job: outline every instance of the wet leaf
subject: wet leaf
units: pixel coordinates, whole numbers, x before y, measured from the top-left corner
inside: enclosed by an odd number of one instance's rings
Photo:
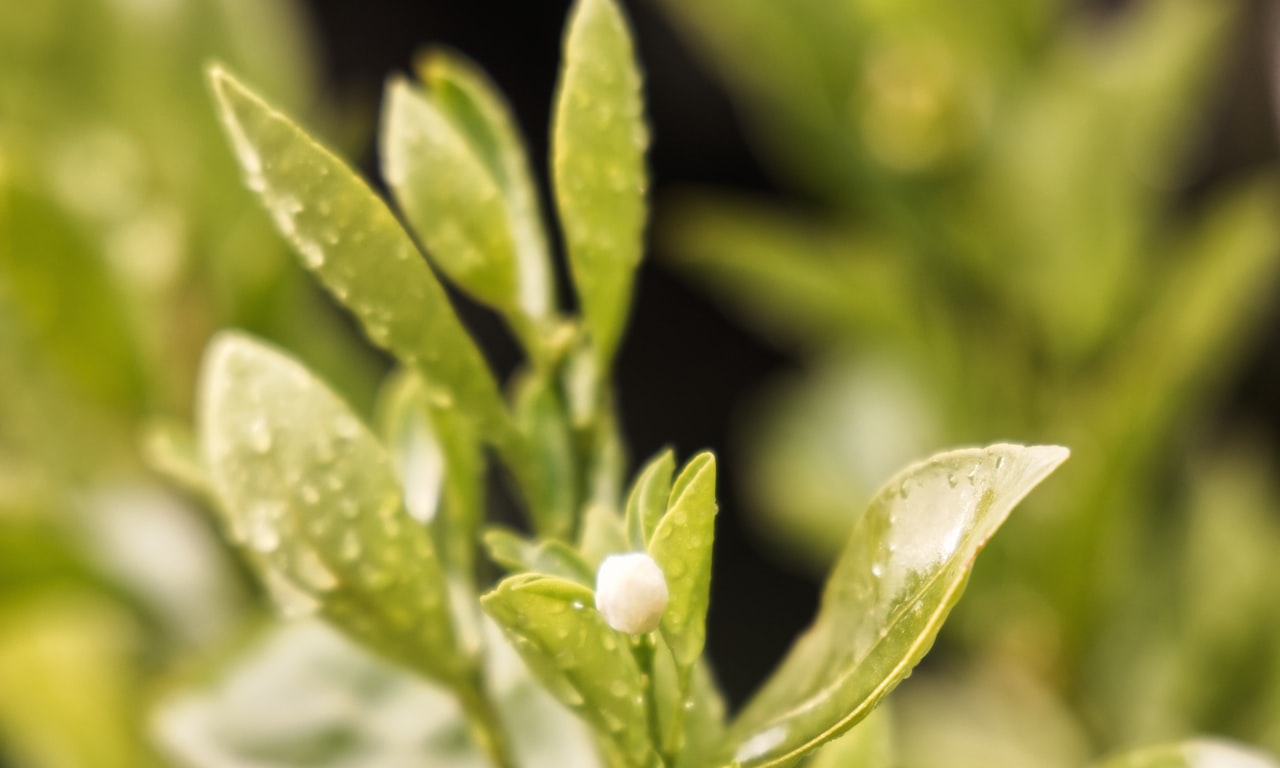
[[[359,320],[370,339],[422,375],[439,401],[449,402],[476,422],[490,439],[506,445],[512,432],[497,386],[480,351],[460,323],[444,291],[391,211],[350,167],[220,67],[214,66],[208,71],[222,119],[249,188],[257,194],[303,262]]]
[[[640,91],[641,83],[626,22],[614,0],[578,0],[571,15],[564,43],[564,64],[556,100],[552,142],[552,156],[554,187],[571,270],[600,370],[607,371],[619,341],[629,307],[634,271],[642,256],[646,206],[647,177],[643,162],[648,140]]]
[[[628,539],[632,548],[637,551],[645,551],[667,507],[675,467],[673,450],[668,449],[652,459],[641,471],[632,488],[626,504],[625,521]]]
[[[978,552],[1022,498],[1068,456],[1066,448],[1001,444],[979,449],[964,449],[941,454],[906,469],[881,489],[856,524],[826,586],[818,616],[774,674],[731,726],[725,757],[745,767],[784,765],[844,732],[867,715],[876,704],[907,675],[928,650],[952,605],[958,600]]]
[[[375,437],[338,397],[296,362],[260,342],[239,334],[222,334],[210,346],[201,372],[199,427],[202,453],[213,490],[232,537],[287,612],[322,612],[344,631],[388,658],[446,684],[463,684],[473,664],[455,644],[445,576],[428,532],[406,513],[390,458]]]
[[[714,521],[717,510],[715,491],[716,466],[713,454],[705,452],[690,460],[681,472],[672,489],[669,509],[659,522],[648,550],[666,576],[670,599],[662,620],[661,628],[678,665],[689,668],[701,654],[706,638],[706,615],[709,602]]]
[[[481,600],[486,611],[503,628],[532,671],[558,699],[592,725],[628,765],[647,765],[650,753],[644,689],[641,674],[627,638],[609,628],[594,607],[592,590],[561,578],[538,575],[524,575],[507,578]]]
[[[595,575],[573,548],[561,541],[553,539],[537,541],[530,541],[504,529],[494,528],[487,531],[484,536],[484,543],[491,559],[513,573],[528,572],[559,577],[572,581],[589,589],[594,585]]]

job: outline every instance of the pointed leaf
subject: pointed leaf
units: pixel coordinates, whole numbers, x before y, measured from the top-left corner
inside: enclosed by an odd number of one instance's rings
[[[418,234],[434,264],[473,297],[509,316],[520,311],[514,238],[502,189],[462,132],[432,98],[399,77],[387,83],[380,142],[383,174],[413,230]]]
[[[510,428],[498,389],[483,357],[459,321],[446,294],[391,211],[346,164],[217,65],[208,72],[224,126],[234,148],[249,188],[256,192],[304,263],[359,320],[371,340],[423,375],[439,399],[452,401],[493,439],[509,436]]]
[[[1260,752],[1217,740],[1196,740],[1178,744],[1140,750],[1113,758],[1099,764],[1098,768],[1280,768],[1280,763]]]
[[[660,626],[677,662],[683,668],[689,668],[701,654],[706,638],[706,615],[709,601],[714,521],[717,510],[715,491],[716,467],[714,456],[706,451],[688,462],[675,483],[668,512],[660,520],[648,550],[666,576],[670,598]]]
[[[744,767],[784,765],[839,735],[863,718],[924,656],[963,588],[977,553],[1005,520],[1014,506],[1069,455],[1062,447],[998,444],[986,448],[949,451],[906,469],[882,488],[855,526],[825,589],[818,617],[732,726],[725,756]]]
[[[632,548],[638,551],[646,550],[656,528],[666,509],[674,472],[674,452],[668,448],[653,459],[643,468],[633,486],[627,501],[625,517],[627,533]]]
[[[601,372],[607,371],[622,332],[628,310],[634,271],[642,256],[647,180],[643,157],[648,141],[640,92],[641,84],[626,23],[614,0],[578,0],[571,15],[564,44],[564,66],[558,88],[553,130],[553,170],[555,193],[572,273]]]
[[[519,304],[530,318],[544,318],[555,309],[554,282],[542,215],[525,148],[509,106],[481,69],[465,57],[451,51],[435,50],[428,53],[419,66],[420,75],[429,88],[438,107],[452,118],[504,192],[515,248]]]
[[[482,599],[483,608],[500,624],[536,676],[563,703],[583,717],[622,754],[626,765],[647,765],[650,751],[644,689],[641,674],[626,637],[609,628],[594,607],[592,590],[564,579],[539,575],[525,575],[508,578]]]
[[[509,531],[499,528],[493,528],[485,532],[483,541],[491,559],[514,573],[527,572],[560,577],[574,582],[590,589],[596,580],[594,574],[574,549],[562,541],[551,539],[536,542],[525,539]]]
[[[472,663],[455,647],[445,577],[429,535],[405,511],[390,459],[376,439],[343,402],[299,364],[267,346],[240,334],[223,334],[210,345],[202,370],[199,419],[201,447],[211,484],[233,538],[275,594],[293,601],[293,606],[320,610],[350,635],[393,660],[445,683],[459,683]]]

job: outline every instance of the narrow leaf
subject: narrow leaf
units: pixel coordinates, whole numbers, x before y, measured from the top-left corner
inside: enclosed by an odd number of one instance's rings
[[[514,241],[520,305],[528,316],[539,319],[548,316],[555,308],[555,289],[542,215],[525,148],[510,108],[482,70],[467,58],[451,51],[435,50],[428,53],[419,66],[419,74],[430,89],[439,108],[451,117],[503,190]]]
[[[666,511],[674,470],[674,455],[672,450],[667,449],[653,459],[643,468],[633,486],[627,500],[625,516],[627,534],[632,548],[638,551],[646,550],[660,519]]]
[[[572,13],[564,44],[564,66],[558,88],[553,129],[553,171],[555,192],[571,269],[601,372],[608,371],[628,313],[634,271],[642,255],[647,179],[643,158],[649,139],[642,112],[641,83],[626,23],[614,0],[578,0]]]
[[[238,334],[223,334],[212,343],[206,355],[201,378],[199,419],[201,447],[211,484],[233,538],[275,594],[286,596],[294,607],[318,609],[350,635],[389,658],[442,682],[455,684],[464,680],[472,662],[456,649],[445,577],[429,534],[405,512],[390,459],[377,440],[341,400],[296,362],[259,342]]]
[[[250,189],[257,193],[283,235],[333,295],[359,319],[370,339],[422,374],[439,400],[450,401],[481,426],[490,439],[510,438],[510,427],[499,392],[483,357],[459,321],[446,294],[391,211],[345,163],[217,65],[208,71],[222,120]]]
[[[559,540],[551,539],[534,542],[523,538],[509,531],[499,528],[494,528],[485,532],[483,541],[491,559],[514,573],[527,572],[560,577],[572,581],[589,589],[593,586],[595,578],[592,571],[573,548]]]
[[[689,461],[676,481],[669,510],[659,523],[648,549],[666,576],[670,598],[660,628],[681,668],[689,668],[701,654],[706,638],[706,617],[709,601],[714,520],[717,510],[715,491],[716,467],[714,455],[704,452]]]
[[[978,552],[1024,496],[1069,455],[1064,447],[999,444],[980,449],[966,449],[940,454],[906,469],[879,491],[854,528],[826,586],[816,621],[801,637],[782,664],[731,727],[725,757],[746,767],[784,765],[843,733],[868,714],[879,701],[906,676],[928,650],[952,605],[958,600]]]
[[[581,715],[622,755],[625,765],[649,765],[650,748],[643,681],[627,638],[610,629],[595,609],[591,590],[567,580],[538,575],[508,577],[481,600],[485,609],[504,630],[534,673],[563,704]]]

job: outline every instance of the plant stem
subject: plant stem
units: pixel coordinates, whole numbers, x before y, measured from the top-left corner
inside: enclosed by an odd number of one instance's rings
[[[511,753],[504,726],[498,713],[481,682],[478,678],[474,683],[460,691],[460,701],[467,717],[473,737],[496,768],[516,768]]]

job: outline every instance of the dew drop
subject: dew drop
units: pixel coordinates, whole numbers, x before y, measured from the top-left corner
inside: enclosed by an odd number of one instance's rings
[[[958,479],[957,475],[953,472],[948,472],[947,476],[947,480],[948,484],[951,488],[955,488],[958,484]]]
[[[584,603],[578,600],[572,601],[572,608],[576,611],[582,611],[585,607]]]
[[[249,425],[247,432],[248,443],[250,448],[257,453],[265,453],[269,451],[272,445],[272,438],[269,426],[264,418],[255,418]]]
[[[878,563],[874,563],[871,569],[872,576],[878,579],[882,577],[884,570],[882,564]]]

